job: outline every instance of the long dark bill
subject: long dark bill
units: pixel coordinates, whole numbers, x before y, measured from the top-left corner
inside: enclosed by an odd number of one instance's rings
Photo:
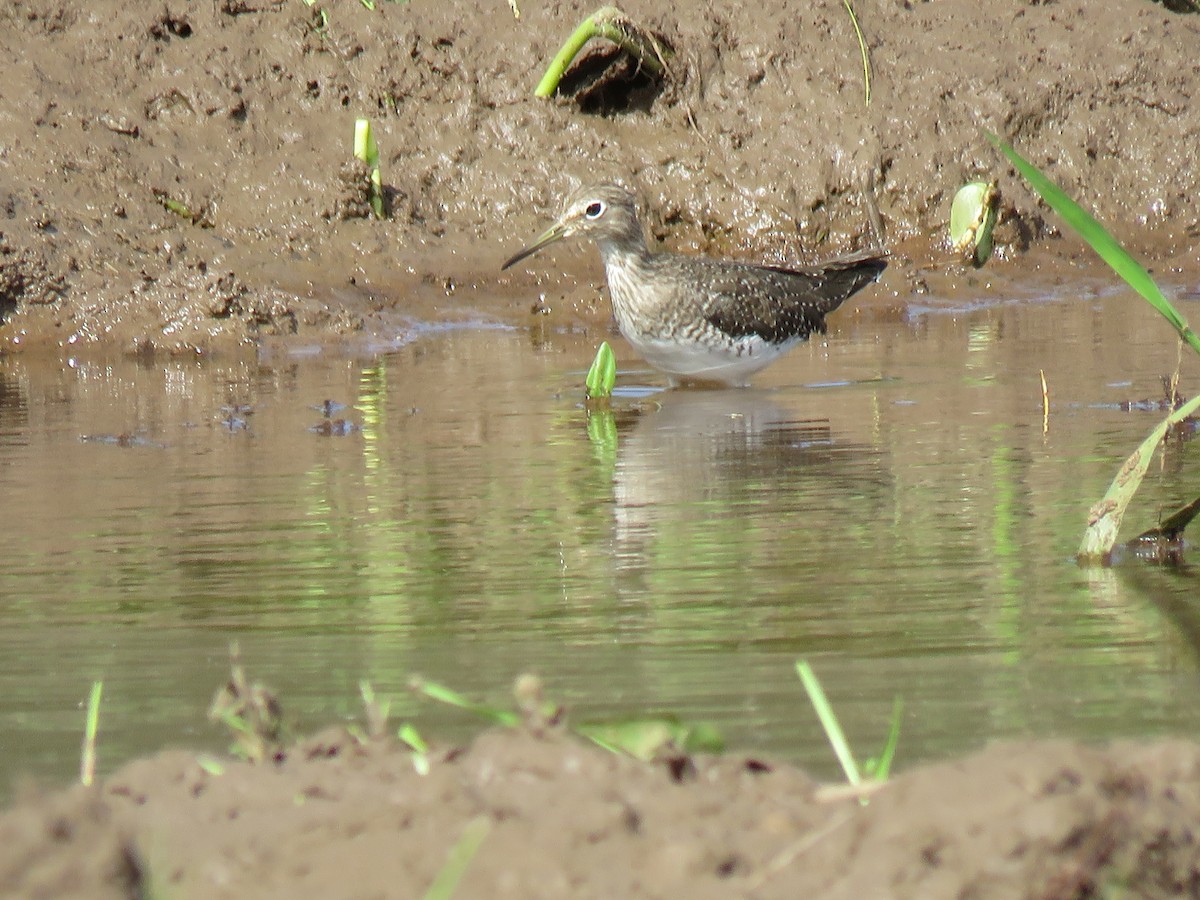
[[[561,224],[556,223],[528,246],[517,253],[509,259],[502,265],[501,270],[505,270],[522,260],[532,255],[552,243],[566,236],[566,230]]]

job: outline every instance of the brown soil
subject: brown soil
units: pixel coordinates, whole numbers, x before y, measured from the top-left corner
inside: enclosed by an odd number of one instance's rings
[[[649,205],[651,232],[671,246],[778,261],[827,256],[869,242],[874,209],[896,261],[884,282],[901,299],[922,283],[912,264],[952,266],[942,239],[952,193],[968,177],[997,176],[1003,193],[1001,244],[1012,257],[1057,228],[981,136],[984,127],[1006,136],[1142,252],[1161,259],[1189,251],[1200,232],[1200,170],[1188,161],[1200,138],[1200,107],[1190,96],[1197,81],[1200,17],[1176,15],[1151,2],[1099,4],[1078,0],[989,4],[960,0],[876,4],[859,11],[873,67],[869,108],[856,36],[842,5],[764,0],[749,8],[707,2],[681,16],[675,4],[650,0],[626,3],[626,12],[674,49],[668,82],[657,85],[602,46],[580,63],[565,84],[571,95],[547,102],[531,96],[542,67],[591,4],[525,2],[519,20],[501,0],[480,8],[444,3],[327,3],[326,15],[298,0],[132,3],[110,0],[12,0],[0,7],[0,52],[7,61],[0,112],[0,348],[107,341],[132,352],[208,350],[251,342],[264,334],[301,334],[306,340],[397,331],[406,315],[427,319],[470,308],[517,321],[530,313],[531,274],[498,275],[498,262],[542,225],[564,191],[583,178],[616,177],[638,188]],[[367,219],[361,174],[346,165],[355,116],[371,117],[379,134],[391,219]],[[606,319],[590,285],[539,308]]]
[[[504,3],[325,3],[329,21],[300,0],[132,3],[118,0],[11,0],[0,7],[0,51],[6,61],[0,115],[0,351],[106,342],[131,352],[219,351],[275,334],[310,340],[394,334],[406,319],[486,314],[521,322],[536,292],[528,271],[499,277],[498,262],[539,228],[572,183],[599,176],[624,179],[645,197],[652,235],[675,248],[777,260],[827,256],[870,243],[875,209],[895,261],[883,284],[902,302],[932,269],[954,268],[941,238],[952,192],[967,178],[1000,178],[1004,267],[1058,228],[982,138],[981,127],[1003,134],[1150,259],[1192,259],[1200,230],[1199,105],[1200,16],[1175,16],[1156,3],[1105,4],[1075,0],[981,4],[975,0],[858,4],[874,74],[867,108],[855,33],[841,3],[701,4],[687,9],[659,0],[626,3],[626,11],[674,49],[671,80],[657,87],[609,51],[594,51],[568,83],[573,95],[543,102],[530,95],[542,65],[592,4],[523,2],[519,21]],[[493,731],[419,777],[400,747],[328,734],[274,765],[230,764],[222,776],[205,775],[191,754],[169,753],[131,764],[96,789],[30,795],[0,817],[0,894],[27,897],[417,896],[430,884],[470,821],[490,823],[459,896],[1087,897],[1200,895],[1200,747],[1179,743],[1088,748],[1064,743],[1012,745],[903,774],[863,805],[824,797],[802,772],[733,757],[677,768],[639,764],[557,736]],[[391,218],[367,219],[360,172],[347,165],[354,117],[370,116],[378,133]],[[591,287],[560,288],[544,266],[558,301],[537,304],[554,315],[606,318]]]
[[[0,894],[15,897],[377,898],[422,896],[468,829],[483,837],[455,893],[460,897],[664,897],[981,898],[1171,897],[1200,895],[1200,746],[1180,742],[1091,748],[1065,742],[1000,745],[963,760],[921,768],[899,776],[873,794],[868,804],[819,786],[796,769],[739,756],[651,765],[604,752],[566,736],[515,731],[486,732],[465,750],[438,754],[428,775],[417,774],[407,751],[387,739],[360,743],[338,730],[309,741],[276,764],[229,763],[222,775],[208,775],[189,752],[168,752],[128,765],[96,789],[29,797],[0,817]]]

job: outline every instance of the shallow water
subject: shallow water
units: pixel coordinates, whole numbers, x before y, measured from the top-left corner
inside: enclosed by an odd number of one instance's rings
[[[578,395],[594,341],[497,327],[415,330],[392,352],[357,356],[273,352],[243,363],[0,358],[0,483],[6,542],[0,577],[0,790],[22,771],[59,783],[74,778],[89,682],[102,678],[101,769],[170,743],[219,748],[225,740],[203,717],[209,698],[228,673],[228,643],[237,638],[250,674],[275,688],[299,731],[358,714],[362,677],[433,734],[465,734],[473,719],[411,699],[403,688],[414,671],[499,703],[517,673],[535,670],[578,719],[664,711],[719,723],[731,744],[766,749],[833,776],[833,761],[792,670],[798,656],[810,659],[862,757],[878,749],[896,695],[905,701],[898,766],[962,751],[999,736],[1195,734],[1199,725],[1197,580],[1194,572],[1131,566],[1084,571],[1072,559],[1089,508],[1158,414],[1121,411],[1120,402],[1160,396],[1159,376],[1175,367],[1175,341],[1142,303],[1118,292],[1056,296],[929,305],[893,322],[842,315],[825,342],[803,347],[761,375],[754,390],[664,392],[617,340],[623,387],[615,442],[588,430]],[[1158,512],[1200,495],[1200,469],[1191,443],[1173,446],[1143,488],[1122,537],[1152,525]],[[331,436],[316,405],[329,398],[349,405],[337,413],[362,430]],[[1045,370],[1052,402],[1044,420],[1038,370]]]

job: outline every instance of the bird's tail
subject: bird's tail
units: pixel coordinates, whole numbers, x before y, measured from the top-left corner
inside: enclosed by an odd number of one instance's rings
[[[877,281],[887,266],[887,253],[876,250],[866,250],[831,259],[814,268],[813,273],[820,275],[815,280],[819,287],[818,292],[822,299],[823,312],[828,313],[836,309],[848,298],[866,286]]]

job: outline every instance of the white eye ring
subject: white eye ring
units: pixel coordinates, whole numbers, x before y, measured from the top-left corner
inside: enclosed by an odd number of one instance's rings
[[[584,211],[585,217],[590,220],[596,220],[603,216],[608,206],[602,200],[593,200],[587,206]]]

